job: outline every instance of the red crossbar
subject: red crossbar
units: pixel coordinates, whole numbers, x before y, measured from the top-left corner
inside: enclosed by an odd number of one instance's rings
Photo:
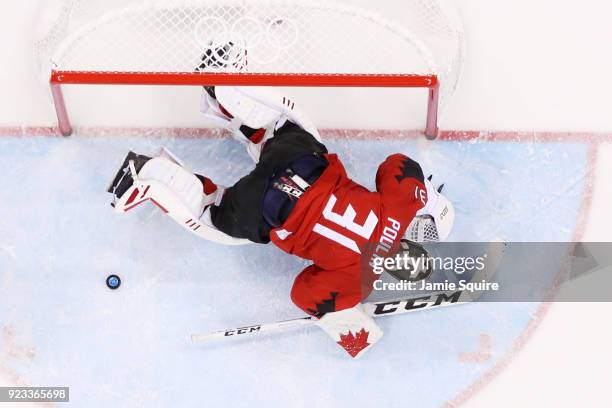
[[[52,71],[50,82],[60,130],[63,135],[67,136],[71,134],[72,130],[61,88],[64,84],[115,85],[170,85],[193,86],[279,86],[302,87],[419,87],[429,88],[428,111],[427,124],[425,134],[430,138],[435,138],[437,134],[437,116],[439,92],[439,83],[436,75],[383,74],[327,74],[303,73],[299,74],[247,73],[192,73],[134,72],[99,72],[77,71]]]

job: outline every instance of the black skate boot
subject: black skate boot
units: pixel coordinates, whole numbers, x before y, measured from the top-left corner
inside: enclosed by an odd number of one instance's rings
[[[134,181],[131,169],[130,168],[130,161],[132,161],[134,165],[134,169],[137,173],[141,170],[145,163],[151,159],[151,157],[137,154],[131,151],[130,150],[124,161],[109,187],[107,191],[108,192],[114,195],[114,200],[119,200],[132,185]],[[114,207],[114,203],[110,204]]]

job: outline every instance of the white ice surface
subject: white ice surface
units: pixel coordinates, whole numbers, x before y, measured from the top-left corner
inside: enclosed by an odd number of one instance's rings
[[[536,304],[478,304],[380,320],[386,337],[360,361],[352,361],[320,331],[310,329],[227,344],[192,345],[188,334],[303,315],[288,299],[292,281],[305,264],[270,246],[227,248],[205,242],[187,233],[151,205],[125,216],[111,212],[106,186],[129,148],[145,154],[164,144],[196,170],[223,184],[230,184],[253,166],[238,142],[222,137],[209,139],[129,138],[118,135],[110,137],[57,139],[33,137],[0,137],[0,204],[0,315],[5,331],[0,347],[5,353],[0,368],[28,384],[70,385],[73,406],[86,407],[246,406],[370,406],[374,401],[387,407],[404,406],[409,401],[418,401],[420,406],[438,406],[451,399],[487,371],[496,360],[506,354],[537,308]],[[446,191],[457,207],[457,225],[452,240],[571,240],[586,182],[587,146],[581,143],[489,142],[437,142],[401,139],[393,140],[328,140],[330,150],[339,154],[352,178],[372,188],[377,165],[389,154],[400,151],[413,156],[447,185]],[[481,333],[491,337],[491,359],[479,365],[462,362],[459,354],[477,349]],[[112,272],[124,279],[121,288],[114,292],[105,287],[104,280]],[[33,351],[29,354],[9,353],[13,340]]]
[[[167,143],[195,166],[228,183],[248,169],[247,157],[232,142],[153,139],[125,139],[121,134],[104,139],[71,138],[70,142],[35,138],[0,138],[0,351],[0,384],[72,385],[73,406],[195,406],[263,404],[304,406],[319,402],[341,406],[371,406],[374,399],[389,406],[434,406],[453,397],[508,350],[512,338],[521,333],[536,305],[495,305],[383,320],[386,335],[381,346],[360,362],[347,362],[339,349],[316,331],[227,348],[190,346],[187,333],[299,315],[287,299],[292,280],[302,264],[271,248],[241,252],[242,259],[226,259],[150,208],[123,219],[110,213],[105,186],[128,148],[145,150]],[[608,99],[611,92],[610,2],[603,0],[519,0],[513,1],[457,0],[466,26],[468,57],[462,81],[442,123],[444,129],[570,130],[599,132],[612,130]],[[579,144],[442,144],[344,141],[329,143],[344,158],[354,178],[372,184],[374,168],[386,152],[401,149],[419,156],[450,183],[446,185],[461,212],[455,239],[472,236],[482,239],[500,234],[519,239],[535,234],[540,239],[571,239],[585,181],[586,146]],[[553,393],[559,406],[589,400],[606,403],[605,370],[609,365],[609,312],[596,304],[578,309],[569,304],[555,307],[523,354],[478,401],[482,407],[533,405],[536,392],[538,405],[551,405]],[[31,47],[41,5],[51,0],[24,0],[4,3],[0,14],[3,90],[0,100],[0,124],[7,126],[50,126],[56,123],[47,88],[33,61]],[[74,87],[65,91],[75,125],[92,126],[203,126],[197,107],[198,89]],[[425,94],[419,91],[374,93],[375,101],[363,103],[363,90],[296,92],[305,110],[323,127],[423,128]],[[590,225],[592,239],[609,239],[609,157],[601,154]],[[492,335],[493,358],[481,366],[458,362],[458,352],[478,350],[478,331]],[[403,0],[376,2],[377,11],[401,22]],[[125,280],[121,290],[113,294],[104,287],[103,279],[114,271]],[[238,267],[215,273],[219,258]],[[238,165],[220,160],[216,153],[243,161]],[[373,8],[371,0],[354,0],[356,4]]]

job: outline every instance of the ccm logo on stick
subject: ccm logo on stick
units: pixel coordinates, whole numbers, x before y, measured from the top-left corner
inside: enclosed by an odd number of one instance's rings
[[[390,314],[395,312],[402,308],[406,310],[412,310],[426,308],[435,306],[439,306],[445,303],[457,303],[461,295],[461,290],[448,295],[445,293],[440,293],[435,295],[420,297],[408,300],[383,303],[378,303],[373,313],[375,315],[379,315]]]
[[[229,330],[225,332],[225,336],[229,336],[236,335],[245,334],[255,332],[260,330],[261,326],[259,324],[258,326],[254,326],[235,329],[233,330]]]

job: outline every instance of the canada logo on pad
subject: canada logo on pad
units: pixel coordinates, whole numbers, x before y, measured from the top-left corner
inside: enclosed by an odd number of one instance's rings
[[[340,339],[337,343],[347,351],[351,356],[355,358],[358,354],[369,346],[368,339],[369,333],[362,328],[362,329],[355,334],[355,335],[349,330],[347,334],[340,334]]]

